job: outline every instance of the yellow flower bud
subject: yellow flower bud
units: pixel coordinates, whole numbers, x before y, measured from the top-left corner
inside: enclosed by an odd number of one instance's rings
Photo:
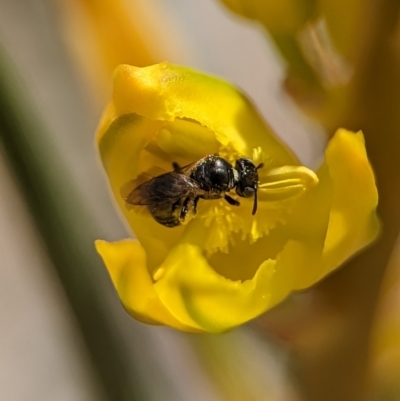
[[[282,0],[278,1],[270,0],[259,1],[251,0],[221,0],[226,6],[236,13],[259,21],[269,30],[274,33],[281,34],[292,33],[297,31],[315,12],[315,0]]]

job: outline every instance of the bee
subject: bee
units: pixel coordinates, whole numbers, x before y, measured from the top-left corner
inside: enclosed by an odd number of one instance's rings
[[[172,163],[173,170],[152,178],[133,189],[124,199],[130,205],[146,206],[154,219],[159,223],[167,227],[175,227],[185,223],[189,216],[196,216],[199,199],[212,200],[224,198],[231,206],[239,206],[240,202],[233,198],[228,194],[231,190],[235,189],[237,195],[246,198],[254,197],[252,215],[256,214],[257,209],[258,169],[264,166],[260,164],[256,167],[252,160],[245,158],[236,159],[235,168],[225,159],[217,155],[209,155],[197,161],[182,167],[176,162]]]

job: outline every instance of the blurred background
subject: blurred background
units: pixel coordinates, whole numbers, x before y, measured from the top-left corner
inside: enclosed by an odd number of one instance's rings
[[[340,306],[331,302],[347,292],[358,294],[356,288],[341,290],[346,274],[341,271],[316,288],[293,297],[257,321],[225,335],[189,335],[161,327],[148,327],[132,320],[122,308],[104,267],[94,250],[94,239],[116,240],[130,235],[114,208],[94,145],[94,135],[98,121],[111,93],[111,76],[114,68],[121,63],[143,66],[163,61],[190,66],[225,78],[238,86],[253,100],[260,112],[280,137],[294,150],[306,166],[318,166],[333,122],[349,120],[330,115],[317,118],[299,105],[299,91],[287,78],[293,66],[273,32],[271,37],[260,23],[236,16],[216,0],[18,0],[0,0],[0,345],[0,399],[10,401],[123,401],[127,400],[216,401],[275,401],[363,399],[354,396],[363,382],[370,400],[400,400],[400,319],[398,315],[400,278],[397,255],[392,255],[388,270],[381,262],[379,281],[372,275],[367,281],[374,282],[375,299],[359,297],[371,321],[363,348],[350,357],[358,361],[355,383],[348,385],[340,372],[347,363],[342,357],[357,339],[357,333],[346,319],[359,313],[350,301]],[[342,389],[343,397],[333,396],[330,387]],[[395,49],[400,49],[398,33]],[[384,286],[379,285],[385,271]]]

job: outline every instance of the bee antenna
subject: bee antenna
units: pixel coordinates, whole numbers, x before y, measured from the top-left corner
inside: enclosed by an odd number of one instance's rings
[[[254,200],[252,213],[253,217],[255,215],[257,211],[258,205],[257,191],[256,189],[254,196]]]
[[[260,169],[260,168],[264,167],[264,163],[260,163],[256,168],[256,170]]]

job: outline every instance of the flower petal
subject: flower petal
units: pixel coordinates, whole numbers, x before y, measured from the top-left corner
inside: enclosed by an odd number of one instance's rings
[[[221,276],[212,269],[198,247],[190,244],[182,244],[172,250],[162,267],[164,274],[154,286],[161,300],[172,313],[184,324],[209,332],[217,333],[226,331],[257,316],[267,309],[271,301],[271,276],[274,272],[275,261],[266,261],[258,270],[255,278],[244,282],[238,281],[232,281]]]
[[[378,199],[373,172],[367,157],[362,132],[356,134],[340,128],[335,134],[329,143],[325,155],[325,161],[318,172],[319,184],[304,195],[299,201],[286,225],[282,227],[283,235],[293,239],[302,238],[309,248],[314,246],[322,250],[322,258],[318,264],[310,264],[303,269],[296,279],[293,289],[300,289],[309,287],[339,266],[355,253],[373,241],[379,233],[379,223],[376,213],[376,208]],[[296,261],[295,265],[300,266]]]
[[[299,164],[295,158],[273,135],[249,101],[235,88],[223,80],[203,74],[187,68],[162,63],[150,67],[140,68],[124,65],[118,67],[114,75],[114,88],[113,103],[115,107],[116,115],[135,113],[152,120],[165,121],[173,121],[178,118],[192,120],[197,122],[214,132],[219,142],[223,145],[233,144],[238,153],[251,157],[253,149],[260,146],[268,151],[273,158],[275,166]]]
[[[128,239],[111,243],[105,241],[99,240],[95,243],[97,251],[101,256],[108,270],[114,285],[123,304],[128,313],[138,320],[148,324],[164,324],[185,331],[198,332],[199,330],[181,323],[171,315],[162,303],[154,289],[153,284],[146,267],[146,255],[140,244],[136,240]]]
[[[373,241],[379,233],[379,221],[376,214],[376,209],[378,198],[373,171],[367,157],[362,133],[354,133],[340,128],[329,142],[325,155],[325,162],[318,171],[319,185],[313,188],[300,199],[287,223],[282,229],[289,238],[303,238],[308,247],[317,246],[320,250],[322,244],[322,257],[319,263],[315,265],[309,264],[296,279],[293,289],[300,289],[309,287],[339,266],[355,253]]]
[[[172,230],[162,226],[146,215],[141,215],[127,209],[125,202],[121,195],[121,189],[131,180],[137,176],[140,162],[150,166],[153,159],[152,155],[142,150],[151,136],[161,125],[157,122],[151,121],[134,114],[125,114],[113,120],[102,136],[99,145],[101,158],[109,179],[112,191],[122,213],[129,224],[133,229],[142,246],[147,250],[157,249],[157,252],[148,252],[148,263],[150,270],[158,265],[166,256],[170,247],[176,242],[182,231],[182,227]]]
[[[329,222],[329,214],[331,205],[332,191],[332,181],[326,166],[322,166],[317,173],[319,181],[318,185],[308,191],[296,204],[286,225],[281,228],[281,235],[291,240],[296,249],[292,257],[292,262],[285,265],[287,270],[281,269],[278,274],[285,276],[289,276],[293,278],[291,291],[305,288],[310,286],[315,283],[320,276],[321,261],[323,248]],[[285,252],[289,252],[288,248]],[[284,258],[289,258],[289,255]]]
[[[276,261],[269,259],[260,265],[253,279],[244,281],[232,281],[220,275],[211,267],[199,248],[189,244],[182,244],[172,250],[167,259],[161,268],[162,272],[161,276],[154,286],[163,303],[177,319],[185,324],[208,332],[217,333],[227,331],[260,315],[278,303],[294,290],[300,277],[310,268],[314,271],[320,266],[321,256],[321,246],[310,247],[308,243],[300,241],[289,241]]]
[[[333,198],[327,237],[325,242],[322,275],[326,274],[342,263],[352,255],[373,241],[379,233],[380,226],[376,211],[378,196],[373,171],[367,156],[362,132],[354,133],[340,128],[330,142],[326,151],[326,161],[333,183]]]

